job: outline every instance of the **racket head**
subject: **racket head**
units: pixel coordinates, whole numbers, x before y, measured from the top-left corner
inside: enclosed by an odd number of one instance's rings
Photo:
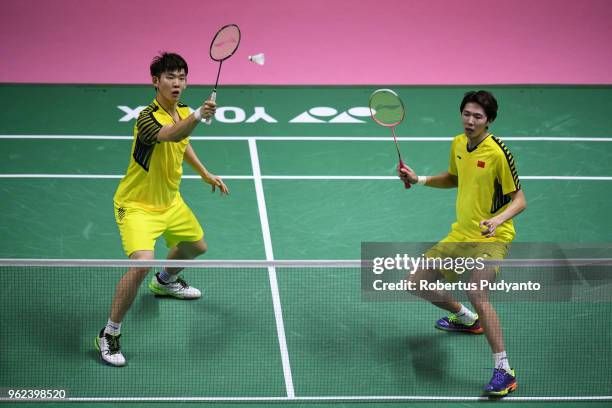
[[[405,114],[405,108],[401,99],[397,93],[390,89],[378,89],[372,93],[369,99],[369,106],[372,119],[380,125],[387,127],[394,127],[400,124],[404,120]]]
[[[239,44],[240,44],[241,34],[239,27],[235,24],[228,24],[219,29],[212,41],[210,47],[210,58],[216,61],[224,61],[233,55],[238,48]]]

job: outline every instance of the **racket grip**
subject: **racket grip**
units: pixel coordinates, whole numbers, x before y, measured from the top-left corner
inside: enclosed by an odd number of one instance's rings
[[[210,96],[209,100],[215,102],[216,102],[216,94],[217,96],[216,90],[213,90]],[[205,120],[206,125],[210,125],[212,121],[212,117],[210,117]]]
[[[404,163],[402,159],[400,157],[398,168],[402,169],[407,169],[407,167]],[[405,180],[403,180],[405,188],[406,189],[407,189],[411,188],[411,184],[409,181]]]

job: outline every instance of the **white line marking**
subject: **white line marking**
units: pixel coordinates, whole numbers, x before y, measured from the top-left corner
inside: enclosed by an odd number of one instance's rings
[[[124,175],[112,175],[68,174],[33,174],[0,174],[0,178],[21,178],[64,179],[120,179],[124,177]],[[245,180],[249,180],[253,179],[253,176],[243,175],[229,175],[225,176],[220,176],[224,179]],[[200,175],[183,175],[182,179],[201,179]]]
[[[133,140],[133,136],[120,136],[98,135],[0,135],[0,139],[18,139],[29,140],[27,139],[38,140],[42,139],[51,140]]]
[[[356,176],[300,175],[259,175],[258,177],[263,180],[285,180],[289,181],[298,180],[398,180],[397,176]],[[34,178],[47,179],[121,179],[124,175],[98,175],[76,174],[33,174],[0,174],[0,179],[30,179]],[[590,181],[612,181],[612,176],[521,176],[520,180],[543,180]],[[248,175],[223,175],[222,178],[228,180],[254,180],[256,177]],[[199,180],[201,176],[195,175],[183,175],[181,178],[191,180]]]
[[[124,268],[137,266],[146,267],[156,267],[163,266],[177,268],[255,268],[259,269],[272,267],[285,269],[306,268],[319,268],[349,269],[371,267],[371,262],[367,260],[356,259],[334,260],[220,260],[211,259],[203,260],[147,260],[109,259],[54,259],[0,258],[0,266],[19,267],[41,266],[50,267],[120,267]],[[509,259],[484,261],[488,264],[515,268],[519,267],[552,266],[578,267],[583,266],[612,266],[612,258],[569,258],[563,259],[541,258],[533,259]],[[550,273],[556,273],[553,269]]]
[[[36,174],[0,174],[0,178],[6,178],[10,179],[14,178],[23,179],[35,178],[48,179],[119,179],[123,177],[122,175],[97,175],[75,174]]]
[[[263,141],[375,141],[385,142],[392,141],[392,137],[384,136],[365,136],[361,137],[357,136],[250,136],[191,136],[189,140],[200,141],[246,141],[250,140]],[[26,140],[30,139],[67,140],[133,140],[133,136],[91,135],[0,135],[0,139],[19,139]],[[527,142],[538,141],[581,142],[612,142],[612,137],[569,137],[527,136],[499,136],[504,141],[523,141]],[[398,137],[398,140],[403,141],[449,142],[454,137]]]
[[[268,267],[268,271],[274,309],[277,331],[287,395],[288,398],[293,399],[295,395],[290,364],[288,349],[286,341],[280,296],[277,280],[275,267]],[[266,260],[270,261],[274,260],[273,250],[266,206],[257,148],[255,139],[249,139],[248,141],[254,181],[258,206],[265,249]]]
[[[552,141],[575,142],[612,142],[612,138],[604,137],[600,138],[594,137],[537,137],[539,136],[533,137],[506,137],[500,136],[499,138],[504,141]]]
[[[398,176],[301,176],[279,175],[274,175],[270,176],[261,176],[265,180],[340,180],[398,180]],[[520,180],[569,180],[612,181],[612,176],[520,176]]]
[[[306,397],[189,397],[70,397],[63,399],[53,400],[60,402],[110,402],[114,401],[118,402],[123,401],[139,402],[182,401],[205,402],[233,402],[298,401],[420,401],[486,401],[491,400],[487,397],[426,396],[310,396]],[[518,397],[508,396],[503,399],[505,401],[608,401],[612,400],[612,396],[587,396],[563,397],[559,396],[533,397]],[[15,399],[10,399],[3,396],[0,401],[15,401]],[[43,401],[50,401],[49,398]]]
[[[303,176],[281,175],[271,175],[269,176],[261,176],[265,180],[399,180],[397,176],[321,176],[311,175]]]
[[[574,180],[597,181],[608,181],[612,180],[612,177],[608,176],[522,176],[524,177],[519,176],[519,179],[534,180]]]

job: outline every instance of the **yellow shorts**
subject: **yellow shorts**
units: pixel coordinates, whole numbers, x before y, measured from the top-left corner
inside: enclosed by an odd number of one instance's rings
[[[451,231],[451,233],[431,248],[425,254],[425,258],[451,258],[456,260],[460,258],[468,259],[501,260],[506,257],[510,246],[509,242],[492,241],[486,238],[471,239],[455,231]],[[459,275],[465,272],[464,266],[461,271],[456,270],[458,265],[455,261],[455,270],[451,269],[437,268],[449,282],[453,282],[457,281]],[[496,266],[494,271],[499,272],[499,266]]]
[[[137,250],[154,250],[156,239],[163,235],[168,248],[174,247],[181,242],[196,242],[203,238],[204,232],[194,214],[179,195],[175,203],[165,211],[154,211],[146,210],[136,206],[124,206],[120,207],[115,204],[114,212],[116,222],[119,228],[124,251],[128,257]]]

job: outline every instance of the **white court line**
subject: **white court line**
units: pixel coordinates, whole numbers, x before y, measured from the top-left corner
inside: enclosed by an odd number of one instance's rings
[[[304,397],[70,397],[62,399],[28,400],[32,401],[81,402],[175,402],[181,401],[190,402],[257,402],[308,401],[312,402],[319,401],[361,401],[365,402],[404,401],[489,401],[489,397],[424,396],[306,396]],[[581,396],[569,397],[565,396],[535,397],[520,397],[506,396],[502,401],[565,401],[569,402],[574,401],[612,401],[612,396]],[[0,401],[15,401],[17,400],[3,397]]]
[[[124,175],[77,174],[76,174],[33,174],[0,174],[0,178],[24,178],[28,179],[30,178],[53,179],[120,179],[124,177]],[[220,176],[224,179],[233,180],[251,180],[255,177],[248,175],[228,175],[226,176]],[[200,175],[183,175],[181,179],[201,179]]]
[[[519,179],[534,180],[574,180],[597,181],[608,181],[612,180],[612,177],[606,176],[522,176],[524,177],[519,176]]]
[[[310,176],[272,175],[270,176],[262,176],[262,179],[267,180],[398,180],[398,176]],[[519,179],[524,180],[572,180],[595,181],[612,181],[612,176],[535,176],[519,176]]]
[[[289,181],[296,180],[397,180],[398,176],[344,176],[322,175],[263,175],[259,174],[259,176],[241,175],[221,175],[222,178],[228,180],[252,180],[258,178],[262,180],[285,180]],[[98,175],[76,174],[0,174],[0,179],[34,179],[38,178],[43,179],[120,179],[124,177],[123,175]],[[556,180],[579,181],[612,181],[612,176],[520,176],[520,180]],[[202,178],[197,175],[183,175],[181,178],[191,180],[198,180]]]
[[[285,333],[280,296],[277,280],[275,267],[268,267],[268,272],[271,289],[279,344],[286,389],[287,397],[291,399],[295,396],[288,350]],[[259,212],[265,251],[266,260],[270,261],[274,260],[273,250],[266,206],[262,180],[257,148],[255,140],[251,139],[248,141],[254,181]]]
[[[358,137],[352,136],[348,136],[344,137],[340,136],[191,136],[189,140],[200,141],[246,141],[250,140],[263,141],[393,141],[392,137],[384,136],[375,137],[369,136]],[[0,139],[20,139],[24,140],[33,139],[62,140],[133,140],[133,136],[90,135],[0,135]],[[565,137],[531,136],[499,136],[502,141],[524,141],[528,142],[537,141],[580,142],[612,142],[612,137]],[[401,141],[416,141],[439,142],[446,142],[451,141],[454,137],[398,137],[397,139]]]

